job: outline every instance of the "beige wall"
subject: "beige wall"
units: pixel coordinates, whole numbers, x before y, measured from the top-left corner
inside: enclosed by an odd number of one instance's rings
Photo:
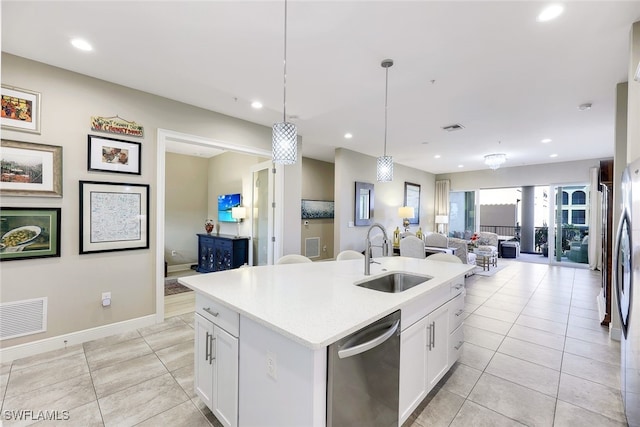
[[[628,131],[627,158],[629,162],[633,161],[640,158],[640,120],[638,119],[640,116],[640,82],[634,80],[635,73],[640,62],[640,21],[633,24],[630,34],[629,74],[628,95]]]
[[[207,195],[208,186],[207,177],[209,166],[209,159],[166,152],[165,165],[165,259],[169,266],[183,264],[195,264],[198,259],[196,234],[203,232],[208,210]],[[176,251],[176,255],[172,256],[172,251]]]
[[[2,285],[1,302],[48,296],[48,330],[44,333],[3,341],[0,345],[6,347],[155,314],[156,201],[154,195],[156,183],[156,130],[162,128],[265,150],[271,150],[271,129],[223,115],[11,55],[2,53],[2,83],[39,92],[42,96],[41,135],[2,130],[3,139],[58,145],[63,147],[63,198],[3,197],[3,206],[62,207],[61,257],[3,262],[0,274]],[[79,255],[78,180],[143,183],[150,185],[150,249]],[[87,134],[91,133],[89,125],[91,115],[110,116],[117,115],[144,125],[145,138],[131,138],[142,143],[142,174],[137,176],[87,171]],[[112,291],[112,307],[101,308],[100,299],[103,291]],[[299,198],[290,190],[290,199],[298,201],[297,211],[299,216]],[[296,176],[294,170],[286,173]],[[294,245],[300,245],[297,237]]]
[[[336,190],[335,195],[334,250],[336,254],[343,250],[348,249],[363,251],[368,227],[350,227],[349,223],[354,221],[355,181],[365,182],[374,184],[375,202],[373,220],[382,224],[390,235],[397,226],[402,227],[402,219],[398,218],[397,211],[404,201],[404,183],[409,182],[421,185],[420,206],[420,222],[418,226],[412,224],[411,231],[415,232],[420,227],[425,231],[434,231],[435,181],[435,175],[430,173],[395,164],[393,181],[388,183],[377,183],[376,178],[376,158],[358,153],[344,148],[337,148],[335,154],[335,172]],[[373,231],[372,236],[379,232]]]
[[[504,167],[494,171],[489,169],[484,170],[437,175],[436,180],[448,179],[451,183],[451,191],[467,191],[481,189],[501,188],[527,186],[539,186],[560,183],[589,183],[589,168],[594,167],[599,167],[600,158],[582,161],[566,162],[516,167]]]
[[[245,194],[243,187],[243,177],[250,175],[250,168],[264,161],[269,160],[258,156],[229,152],[216,156],[209,159],[207,201],[208,199],[208,214],[207,218],[213,219],[220,227],[220,234],[236,235],[238,228],[237,224],[223,222],[219,224],[217,220],[218,216],[217,200],[219,195],[236,193],[240,193],[242,197],[241,206],[251,206],[251,194]],[[251,231],[249,225],[249,221],[243,221],[240,227],[241,235],[249,235]]]
[[[335,169],[334,164],[309,158],[302,158],[302,199],[313,200],[321,200],[330,201],[334,200],[334,177]],[[301,254],[305,255],[305,239],[316,237],[320,237],[320,256],[312,259],[315,260],[329,259],[334,257],[334,219],[312,219],[308,220],[301,220]]]

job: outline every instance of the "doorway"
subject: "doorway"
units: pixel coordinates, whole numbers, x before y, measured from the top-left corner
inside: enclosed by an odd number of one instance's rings
[[[165,316],[164,297],[164,269],[165,247],[165,187],[166,147],[168,142],[173,143],[187,144],[264,157],[271,158],[271,151],[239,145],[232,143],[214,140],[194,135],[186,134],[164,129],[158,129],[157,136],[156,167],[156,186],[155,195],[156,207],[155,211],[156,225],[156,265],[155,269],[156,285],[156,322],[163,322]],[[277,204],[272,214],[273,219],[266,224],[269,235],[275,237],[275,242],[272,249],[277,254],[279,249],[278,243],[282,241],[282,228],[278,219],[282,216],[282,204]],[[275,179],[273,183],[273,193],[277,195],[282,194],[283,181]],[[249,221],[253,222],[252,209],[249,209],[250,215]],[[271,166],[277,170],[279,165]]]
[[[590,213],[590,186],[586,184],[577,184],[575,185],[553,185],[549,188],[551,194],[549,216],[552,220],[548,232],[548,253],[550,264],[561,264],[587,268],[589,264],[588,257],[588,252]]]

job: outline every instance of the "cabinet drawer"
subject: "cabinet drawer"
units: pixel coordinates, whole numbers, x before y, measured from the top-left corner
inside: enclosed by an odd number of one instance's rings
[[[196,312],[202,316],[228,332],[235,337],[239,337],[239,314],[228,308],[200,294],[196,294]]]
[[[461,325],[463,320],[464,314],[464,299],[465,293],[463,292],[456,297],[450,302],[449,319],[449,332],[451,333]]]
[[[449,341],[449,349],[448,360],[449,366],[452,366],[458,359],[462,351],[464,340],[463,325],[460,325],[454,332],[450,334]]]
[[[459,294],[464,291],[464,281],[464,277],[460,277],[453,280],[450,285],[450,296],[453,297]]]

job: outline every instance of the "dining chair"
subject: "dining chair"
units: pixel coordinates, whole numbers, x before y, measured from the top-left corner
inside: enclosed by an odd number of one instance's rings
[[[462,263],[462,260],[458,257],[454,255],[445,253],[435,253],[437,254],[430,255],[427,260],[437,261],[441,261],[455,263]]]
[[[358,259],[362,259],[364,258],[364,254],[354,250],[343,250],[337,255],[336,260],[338,261],[351,260]]]
[[[280,265],[281,264],[307,263],[311,263],[313,261],[312,260],[304,256],[296,254],[288,254],[290,255],[285,255],[277,260],[276,264]]]
[[[420,258],[424,259],[426,257],[425,250],[425,246],[423,241],[415,236],[407,236],[400,241],[400,256],[404,256],[416,258]]]

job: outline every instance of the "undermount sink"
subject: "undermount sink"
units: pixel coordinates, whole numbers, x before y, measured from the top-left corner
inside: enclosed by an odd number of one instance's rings
[[[409,273],[397,272],[391,272],[384,275],[369,279],[367,279],[354,283],[358,286],[378,291],[390,293],[396,293],[401,292],[432,279],[432,277]]]

